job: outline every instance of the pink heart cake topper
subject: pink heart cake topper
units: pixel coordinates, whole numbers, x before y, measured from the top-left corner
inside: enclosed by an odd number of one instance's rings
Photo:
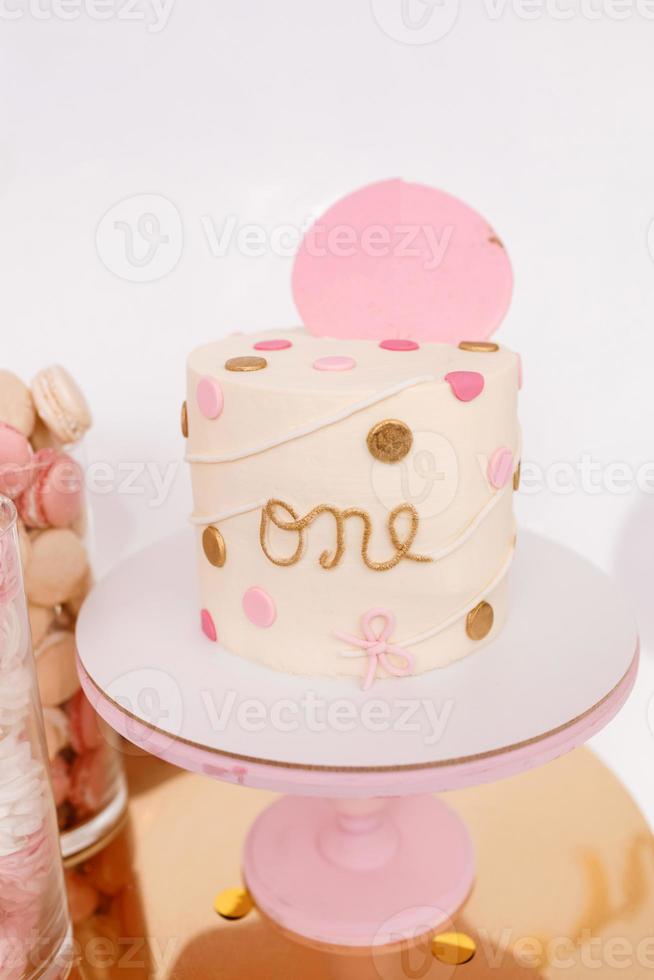
[[[307,329],[316,336],[385,340],[391,338],[448,343],[489,338],[504,317],[511,299],[513,280],[511,265],[503,245],[489,224],[473,210],[453,196],[425,186],[394,179],[367,186],[340,200],[312,225],[303,239],[293,268],[292,285],[296,306]]]

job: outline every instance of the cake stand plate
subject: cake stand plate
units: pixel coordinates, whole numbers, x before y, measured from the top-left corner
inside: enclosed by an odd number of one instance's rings
[[[289,792],[295,797],[278,801],[258,818],[249,835],[244,854],[244,875],[259,909],[284,930],[319,945],[348,949],[391,946],[416,936],[449,920],[465,900],[474,880],[474,857],[467,831],[459,817],[442,802],[419,794],[476,785],[538,766],[581,744],[609,721],[629,696],[637,671],[637,638],[631,615],[609,578],[569,550],[531,534],[522,535],[511,575],[510,621],[495,642],[450,667],[415,677],[380,681],[365,694],[356,679],[296,678],[255,665],[206,640],[197,627],[193,538],[181,533],[129,559],[93,590],[77,621],[82,685],[101,716],[129,740],[178,766],[243,785]]]

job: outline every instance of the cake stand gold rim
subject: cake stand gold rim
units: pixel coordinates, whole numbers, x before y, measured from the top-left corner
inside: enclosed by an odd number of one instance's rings
[[[638,642],[633,657],[628,668],[613,688],[596,703],[564,724],[526,740],[482,753],[445,760],[389,766],[331,766],[289,762],[239,754],[205,745],[166,731],[144,720],[108,696],[93,679],[78,656],[78,667],[102,700],[131,720],[158,735],[175,743],[237,762],[298,771],[353,774],[370,773],[383,773],[440,770],[489,760],[543,743],[576,726],[598,711],[613,698],[637,667],[640,655],[640,646]],[[625,694],[625,700],[630,692],[631,688]]]

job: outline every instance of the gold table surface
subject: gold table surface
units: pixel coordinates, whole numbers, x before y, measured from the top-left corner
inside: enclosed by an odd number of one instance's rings
[[[474,891],[453,925],[476,940],[478,953],[472,962],[456,968],[436,962],[423,942],[401,953],[367,952],[357,956],[320,952],[283,935],[255,911],[238,922],[223,921],[213,911],[213,900],[219,891],[240,883],[240,854],[249,825],[274,794],[242,788],[183,772],[126,747],[132,797],[128,824],[104,853],[88,859],[72,872],[78,884],[87,875],[96,887],[109,889],[99,908],[85,921],[78,912],[79,974],[84,980],[149,977],[153,980],[251,980],[321,980],[356,977],[360,980],[437,980],[455,975],[462,980],[536,978],[636,978],[654,975],[654,840],[643,816],[617,779],[589,750],[581,749],[540,769],[498,783],[443,795],[465,818],[477,850],[478,874]]]

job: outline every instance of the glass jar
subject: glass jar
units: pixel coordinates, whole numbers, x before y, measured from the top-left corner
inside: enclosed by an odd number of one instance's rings
[[[4,980],[61,980],[69,975],[71,967],[71,936],[52,789],[48,777],[47,754],[22,576],[16,508],[8,498],[0,496],[0,977]]]
[[[29,444],[29,480],[19,471],[18,480],[27,486],[16,495],[19,537],[23,551],[25,582],[50,767],[64,858],[68,859],[103,840],[123,818],[128,801],[118,738],[96,715],[80,688],[76,667],[75,625],[80,606],[91,587],[90,536],[85,487],[86,460],[83,439],[91,423],[91,415],[82,391],[65,369],[54,365],[39,372],[23,395],[34,400],[35,412],[22,431]],[[57,399],[65,409],[65,415],[51,411]]]

